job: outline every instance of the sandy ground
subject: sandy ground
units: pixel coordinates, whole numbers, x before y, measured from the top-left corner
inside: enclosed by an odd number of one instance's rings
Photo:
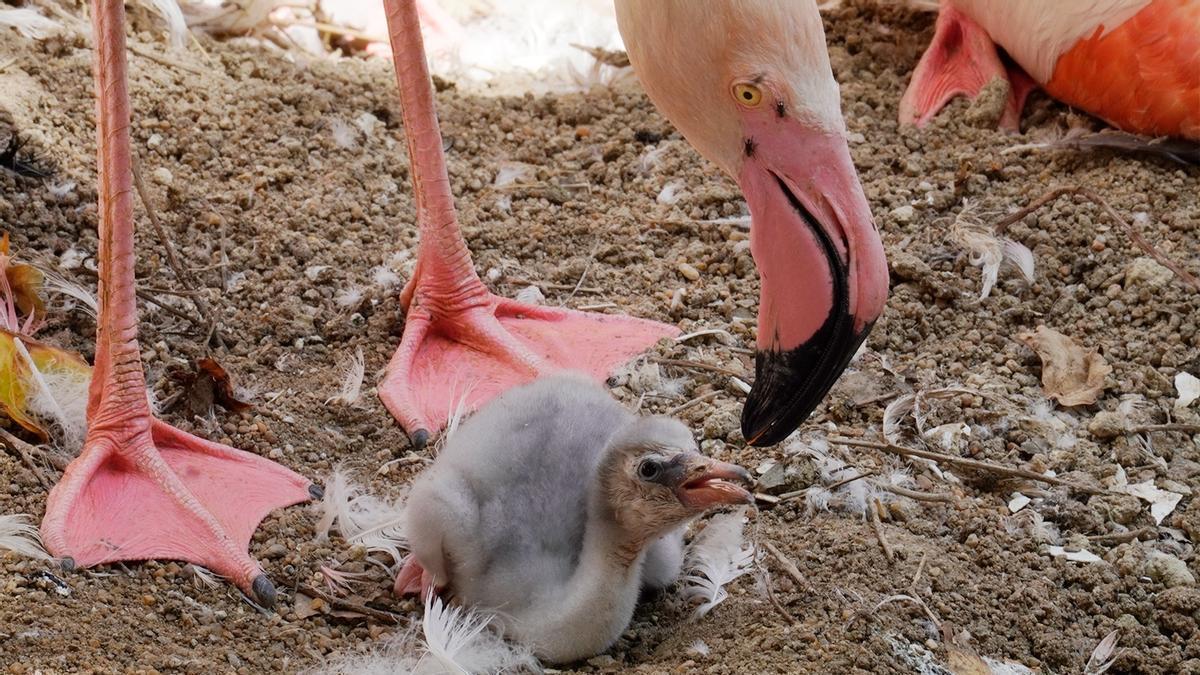
[[[1200,275],[1200,170],[1106,153],[1003,152],[1081,122],[1062,106],[1035,96],[1016,139],[987,128],[992,110],[959,102],[926,130],[897,129],[895,104],[931,30],[931,16],[851,7],[826,17],[855,159],[887,245],[894,283],[889,306],[859,359],[801,433],[810,447],[825,433],[878,437],[885,407],[898,395],[958,386],[952,397],[921,396],[923,429],[964,421],[972,435],[931,449],[1045,472],[1096,488],[1111,484],[1119,472],[1184,496],[1157,527],[1145,502],[1125,494],[1096,495],[958,469],[946,480],[921,463],[909,464],[918,489],[952,496],[948,503],[889,497],[880,531],[895,555],[889,561],[871,524],[839,488],[828,512],[796,499],[757,513],[755,530],[799,567],[800,583],[771,558],[763,562],[780,609],[773,608],[750,576],[733,583],[729,600],[695,623],[673,593],[650,600],[610,654],[573,667],[580,672],[945,672],[952,636],[979,654],[1047,673],[1079,673],[1103,636],[1119,630],[1118,656],[1109,672],[1200,673],[1200,591],[1189,577],[1200,576],[1200,440],[1178,432],[1125,433],[1140,424],[1199,421],[1195,409],[1172,412],[1176,372],[1200,373],[1199,295],[1150,264],[1098,206],[1066,197],[1011,226],[1007,235],[1032,249],[1038,267],[1032,285],[1006,267],[990,297],[979,300],[980,275],[950,232],[967,199],[987,224],[1060,184],[1083,184],[1098,191],[1160,249]],[[189,55],[186,69],[132,56],[133,136],[157,207],[185,262],[199,275],[228,347],[211,352],[253,396],[254,410],[196,417],[177,407],[164,414],[172,423],[281,462],[319,480],[339,464],[379,493],[396,494],[423,464],[371,390],[404,328],[394,277],[406,279],[416,239],[394,82],[385,62],[297,65],[248,47],[207,42],[208,62]],[[478,269],[505,295],[539,283],[548,303],[621,312],[730,333],[658,347],[655,354],[750,373],[757,283],[743,228],[726,220],[744,209],[737,187],[701,160],[636,90],[482,100],[447,88],[438,97],[454,189]],[[203,586],[182,563],[151,562],[64,573],[45,563],[0,556],[0,663],[11,672],[289,672],[320,664],[334,653],[367,649],[393,628],[328,606],[300,619],[293,604],[297,584],[321,585],[320,564],[369,573],[356,598],[413,619],[420,609],[386,596],[387,579],[342,540],[314,541],[315,509],[298,505],[267,517],[251,546],[282,592],[279,614],[260,614],[229,585]],[[0,169],[0,221],[22,257],[54,259],[97,250],[91,57],[81,40],[52,40],[35,48],[5,39],[0,59],[17,58],[0,76],[0,139],[19,132],[50,177],[32,180]],[[786,467],[779,491],[800,490],[822,479],[802,443],[765,449],[746,448],[737,428],[742,396],[726,374],[662,365],[661,375],[681,379],[677,392],[645,373],[617,378],[616,395],[658,413],[713,391],[716,395],[683,411],[710,454],[756,468]],[[1048,413],[1040,384],[1041,361],[1015,336],[1047,324],[1103,355],[1113,369],[1099,403]],[[169,372],[209,352],[195,325],[143,304],[142,343],[150,381],[164,400],[180,388]],[[0,513],[42,514],[47,491],[14,456],[0,453]],[[337,390],[339,364],[361,346],[367,360],[367,389],[357,406],[323,404]],[[139,279],[146,288],[178,288],[155,236],[144,226],[139,234]],[[91,356],[93,321],[77,313],[59,313],[41,337]],[[873,483],[897,465],[870,449],[827,450]],[[1084,564],[1048,554],[1051,543],[1090,550],[1102,560]],[[492,185],[508,161],[530,165],[517,187]],[[921,598],[943,629],[912,601],[880,602],[899,593]],[[1033,500],[1014,516],[1006,505],[1017,490]],[[914,419],[906,417],[898,432],[916,446]],[[656,199],[670,182],[679,188],[673,205]],[[687,651],[697,638],[709,645],[708,657]]]

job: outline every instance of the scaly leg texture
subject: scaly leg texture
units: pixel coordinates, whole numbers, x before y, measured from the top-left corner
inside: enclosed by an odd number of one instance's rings
[[[99,297],[96,362],[89,396],[88,433],[83,450],[51,492],[40,531],[47,549],[70,564],[81,568],[120,560],[175,559],[199,564],[227,577],[262,604],[273,604],[276,590],[246,549],[261,518],[274,509],[307,500],[320,492],[309,480],[269,460],[190,435],[153,418],[148,405],[137,337],[129,127],[130,119],[126,77],[123,0],[93,0],[93,18],[95,29],[100,208]]]
[[[384,0],[400,93],[421,237],[416,274],[400,298],[408,311],[403,337],[378,390],[384,403],[419,446],[445,425],[452,412],[473,410],[503,391],[555,370],[580,370],[600,379],[657,341],[678,333],[676,327],[641,319],[527,305],[493,295],[484,286],[475,271],[456,218],[414,0]]]

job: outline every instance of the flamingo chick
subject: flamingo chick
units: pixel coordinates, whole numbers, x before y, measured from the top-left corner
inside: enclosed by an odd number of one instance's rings
[[[742,435],[753,445],[772,445],[789,435],[823,399],[882,312],[889,285],[882,243],[848,152],[837,86],[829,64],[820,16],[814,3],[773,0],[617,0],[618,23],[635,70],[654,104],[703,155],[730,174],[741,185],[751,212],[751,250],[761,276],[756,377],[742,414]],[[414,0],[385,0],[410,156],[421,237],[416,273],[400,299],[408,309],[403,339],[379,388],[381,398],[418,444],[424,442],[463,395],[472,409],[510,387],[558,369],[582,370],[601,380],[616,366],[677,329],[654,322],[525,305],[490,294],[477,277],[454,214]]]
[[[734,482],[751,482],[745,469],[701,456],[686,426],[666,417],[638,417],[622,408],[604,389],[582,375],[551,376],[508,391],[481,409],[452,435],[434,463],[415,482],[406,505],[407,530],[412,552],[396,581],[397,592],[449,590],[459,602],[495,613],[498,626],[511,638],[528,645],[545,661],[565,663],[607,650],[629,624],[642,587],[664,588],[678,576],[682,561],[682,536],[687,523],[716,506],[752,502],[751,494]]]
[[[1124,131],[1153,136],[1174,136],[1200,141],[1200,0],[1013,0],[942,0],[933,41],[921,59],[900,104],[900,122],[923,125],[950,100],[961,93],[974,98],[989,83],[998,79],[1010,83],[1009,99],[1000,123],[1002,128],[1016,132],[1027,93],[1039,86],[1054,98],[1095,115]],[[1003,61],[996,49],[998,44],[1015,63]]]
[[[47,549],[69,567],[84,567],[123,560],[174,559],[196,563],[226,577],[262,605],[273,605],[276,589],[246,549],[257,524],[271,511],[321,494],[309,480],[265,458],[198,438],[156,419],[150,410],[137,337],[137,320],[129,108],[123,0],[94,0],[92,11],[96,50],[99,225],[99,282],[96,360],[89,392],[87,435],[82,450],[50,493],[40,533]]]

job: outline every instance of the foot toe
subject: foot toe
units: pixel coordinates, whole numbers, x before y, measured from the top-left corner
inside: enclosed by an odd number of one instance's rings
[[[274,607],[277,595],[275,587],[268,577],[264,574],[260,574],[252,581],[252,591],[258,604],[265,608],[270,609]]]
[[[411,434],[410,440],[415,450],[420,450],[424,449],[428,442],[430,437],[430,432],[425,429],[419,429]]]

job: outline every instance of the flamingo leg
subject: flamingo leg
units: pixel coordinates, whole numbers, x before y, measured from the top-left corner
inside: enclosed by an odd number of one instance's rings
[[[61,481],[51,490],[40,532],[47,548],[67,566],[85,567],[122,560],[175,559],[202,565],[226,577],[262,605],[273,605],[276,590],[246,548],[261,518],[274,509],[307,500],[321,492],[309,480],[262,457],[198,438],[155,419],[150,411],[138,343],[134,271],[135,263],[131,192],[130,105],[127,91],[123,1],[93,0],[96,57],[99,205],[99,311],[96,362],[89,394],[88,432],[81,455],[68,466]]]
[[[477,275],[455,213],[427,67],[415,0],[384,0],[401,100],[421,239],[416,272],[401,296],[408,310],[403,338],[378,389],[381,399],[418,445],[423,445],[457,410],[472,410],[505,390],[548,372],[564,369],[580,370],[600,379],[662,338],[678,334],[675,327],[647,320],[528,305],[496,296],[487,289]]]
[[[899,106],[900,123],[922,126],[935,116],[950,100],[961,94],[973,99],[993,80],[1003,80],[1009,88],[1005,107],[998,122],[1001,129],[1014,132],[1019,130],[1019,118],[1027,96],[1038,84],[1015,64],[1003,62],[995,44],[986,30],[964,13],[944,3],[939,11],[934,38],[919,62]]]

